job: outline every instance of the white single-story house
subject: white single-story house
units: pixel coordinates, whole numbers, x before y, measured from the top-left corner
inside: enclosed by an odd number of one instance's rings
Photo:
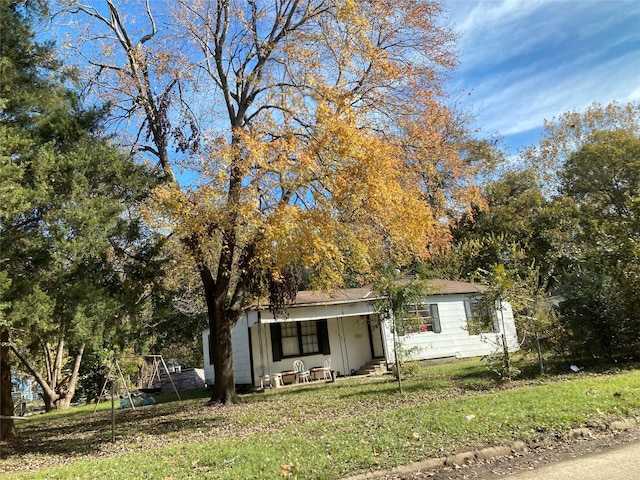
[[[347,376],[355,374],[365,365],[374,362],[392,365],[395,360],[392,326],[379,315],[380,297],[369,287],[336,290],[332,292],[300,291],[285,315],[274,316],[267,306],[251,308],[238,321],[232,335],[234,368],[236,384],[259,386],[278,376],[281,383],[293,382],[294,376],[281,373],[293,371],[293,361],[302,360],[306,369],[323,367],[330,358],[330,367],[336,376]],[[518,342],[511,306],[504,302],[501,310],[495,312],[493,324],[480,324],[474,314],[474,301],[485,290],[483,286],[465,282],[442,280],[429,280],[431,294],[415,305],[411,325],[398,334],[399,343],[410,359],[417,360],[453,357],[460,358],[482,356],[495,352],[504,334],[511,350],[518,350]],[[211,385],[214,380],[209,329],[204,329],[203,334],[205,381]]]

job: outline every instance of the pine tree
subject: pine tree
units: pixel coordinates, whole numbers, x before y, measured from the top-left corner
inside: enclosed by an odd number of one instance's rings
[[[101,134],[102,109],[85,109],[69,80],[74,77],[55,57],[53,45],[36,42],[33,24],[48,13],[40,2],[16,2],[0,0],[2,20],[2,74],[0,126],[0,189],[2,196],[0,215],[2,242],[2,304],[3,362],[11,350],[40,384],[47,409],[68,407],[77,383],[79,366],[85,349],[119,337],[131,328],[132,309],[149,285],[145,266],[151,263],[155,252],[150,236],[145,239],[135,206],[155,184],[155,178],[146,167],[135,164]],[[10,384],[3,383],[2,392],[10,391]],[[16,434],[8,429],[7,437]]]

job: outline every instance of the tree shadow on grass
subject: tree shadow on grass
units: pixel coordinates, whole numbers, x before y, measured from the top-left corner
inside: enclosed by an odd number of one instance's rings
[[[483,385],[479,387],[470,382],[453,382],[449,379],[435,378],[431,379],[427,378],[415,378],[407,377],[402,380],[402,388],[403,394],[416,394],[420,393],[425,394],[424,402],[437,401],[440,399],[449,399],[453,396],[457,395],[461,395],[468,391],[473,391],[484,390],[490,388]],[[356,391],[350,391],[340,394],[340,398],[345,399],[356,397],[368,398],[381,396],[390,397],[398,396],[400,393],[397,379],[390,377],[386,382],[377,384],[375,388],[368,389],[364,388]]]
[[[112,443],[112,419],[111,410],[100,409],[95,414],[86,409],[78,412],[66,412],[66,416],[56,413],[47,418],[45,413],[42,418],[27,421],[22,427],[18,426],[19,437],[16,441],[2,445],[0,458],[4,460],[28,454],[32,456],[45,455],[72,458],[96,454],[105,449]],[[115,434],[117,443],[138,442],[155,437],[161,437],[173,432],[187,432],[202,428],[213,429],[233,423],[231,417],[217,414],[208,408],[209,415],[202,414],[197,408],[193,408],[193,414],[190,418],[187,413],[192,410],[182,402],[173,402],[141,407],[134,409],[118,409],[114,411],[115,427]]]

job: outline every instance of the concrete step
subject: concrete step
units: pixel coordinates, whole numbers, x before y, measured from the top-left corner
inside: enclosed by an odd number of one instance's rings
[[[382,375],[386,373],[388,369],[386,361],[384,358],[375,358],[368,361],[355,372],[355,375]]]

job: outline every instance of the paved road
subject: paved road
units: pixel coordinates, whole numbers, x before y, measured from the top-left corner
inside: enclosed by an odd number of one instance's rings
[[[614,480],[640,480],[640,420],[637,427],[613,431],[595,431],[586,438],[582,438],[534,445],[528,451],[507,456],[493,458],[486,461],[472,461],[463,465],[447,465],[433,469],[421,464],[417,464],[386,473],[380,472],[376,475],[361,477],[382,480]]]
[[[563,461],[536,469],[507,476],[508,480],[640,480],[640,440],[629,444],[621,446],[592,455]]]

